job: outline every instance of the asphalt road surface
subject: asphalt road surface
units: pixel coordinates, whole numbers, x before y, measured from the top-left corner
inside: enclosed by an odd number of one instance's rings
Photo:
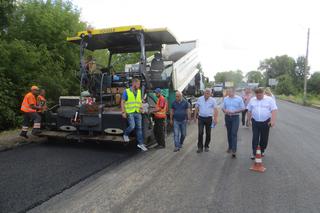
[[[237,158],[233,159],[225,152],[227,146],[226,133],[222,119],[213,132],[213,139],[210,152],[196,154],[197,129],[195,124],[189,125],[187,138],[183,149],[177,153],[173,153],[172,135],[168,137],[166,149],[158,150],[154,149],[131,157],[115,166],[107,167],[92,175],[81,176],[86,177],[59,193],[36,206],[29,212],[64,212],[68,213],[79,212],[201,212],[264,212],[268,213],[277,212],[320,212],[320,111],[285,102],[278,101],[279,112],[278,121],[275,128],[271,129],[269,144],[264,161],[267,169],[265,173],[256,173],[249,170],[252,162],[249,158],[251,151],[251,129],[240,127],[239,131],[238,150]],[[27,194],[24,187],[20,187],[20,192],[29,199],[51,188],[52,180],[65,181],[68,175],[64,173],[60,176],[54,175],[50,178],[41,173],[51,168],[41,170],[35,168],[33,176],[46,177],[49,184],[37,189],[34,194]],[[21,159],[21,166],[11,167],[10,174],[5,174],[5,178],[1,177],[1,191],[5,186],[2,181],[8,181],[13,177],[23,179],[24,175],[16,168],[23,169],[23,163],[27,161],[26,157]],[[15,161],[10,152],[0,153],[1,162]],[[11,192],[1,193],[1,201],[11,202],[19,197],[7,197],[3,200],[2,196]],[[92,162],[99,164],[100,160],[92,159]],[[15,206],[6,205],[8,211]],[[52,153],[49,148],[45,147],[44,151]],[[109,155],[113,154],[117,150],[111,150]],[[121,152],[120,156],[129,156]],[[98,168],[105,168],[106,163]]]
[[[76,184],[103,169],[106,171],[111,167],[129,158],[134,154],[134,150],[124,148],[118,145],[101,145],[86,143],[82,144],[76,143],[57,143],[32,144],[23,146],[9,151],[0,152],[0,213],[17,212],[23,212],[38,205],[47,200],[51,197]]]

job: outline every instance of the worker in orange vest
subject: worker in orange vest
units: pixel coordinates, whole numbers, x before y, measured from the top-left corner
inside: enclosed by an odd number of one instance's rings
[[[165,130],[167,114],[167,109],[168,109],[166,100],[161,93],[161,89],[160,88],[156,88],[155,93],[158,99],[157,102],[155,110],[153,111],[155,124],[154,127],[154,133],[156,140],[158,144],[158,148],[165,148]]]
[[[47,101],[45,97],[46,92],[43,88],[42,90],[41,88],[40,93],[37,98],[37,106],[39,106],[42,108],[37,111],[39,112],[43,112],[47,110]]]
[[[41,106],[37,106],[36,96],[39,92],[39,88],[36,86],[32,86],[30,92],[26,94],[24,98],[21,106],[21,110],[23,113],[24,120],[23,123],[22,130],[20,134],[20,136],[27,138],[28,138],[27,133],[30,121],[34,122],[32,133],[34,135],[36,135],[40,133],[41,122],[41,118],[37,111],[41,109]]]

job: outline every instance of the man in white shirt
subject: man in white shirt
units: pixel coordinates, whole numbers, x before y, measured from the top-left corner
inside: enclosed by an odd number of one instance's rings
[[[206,89],[203,96],[199,97],[196,103],[195,112],[195,120],[198,120],[198,148],[197,153],[202,153],[203,151],[203,141],[204,127],[206,131],[205,148],[205,152],[209,152],[209,146],[211,138],[211,131],[212,125],[217,125],[218,119],[218,112],[216,100],[212,97],[211,96],[211,89]]]
[[[257,146],[260,145],[262,154],[263,157],[265,150],[267,147],[268,143],[269,131],[270,127],[274,127],[276,118],[277,108],[275,101],[270,97],[265,95],[263,88],[256,88],[255,93],[256,97],[252,97],[247,107],[248,111],[248,118],[250,125],[252,124],[253,137],[252,140],[252,149],[253,151],[251,159],[254,159],[255,157]]]

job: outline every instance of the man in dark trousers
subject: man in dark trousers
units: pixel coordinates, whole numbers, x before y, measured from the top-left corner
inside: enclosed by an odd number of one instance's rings
[[[251,159],[254,161],[257,147],[259,144],[261,148],[261,153],[263,157],[268,144],[269,131],[270,127],[274,127],[276,119],[277,107],[275,101],[271,97],[264,95],[264,88],[256,88],[255,93],[256,97],[252,97],[247,107],[248,111],[248,118],[250,123],[248,124],[252,125],[253,136],[252,141],[252,154]]]
[[[30,121],[33,121],[34,123],[33,127],[32,134],[35,135],[39,134],[41,131],[40,129],[41,125],[41,117],[37,112],[37,110],[41,110],[42,108],[41,106],[37,106],[36,96],[39,94],[39,88],[36,86],[32,86],[30,92],[26,94],[21,105],[21,110],[23,113],[23,119],[24,117],[22,129],[20,136],[27,138],[28,138],[27,134]]]
[[[203,141],[204,127],[206,131],[206,138],[204,148],[205,146],[205,152],[209,152],[209,146],[211,138],[211,127],[212,125],[216,125],[218,121],[218,113],[216,100],[211,96],[211,89],[206,89],[204,95],[198,98],[197,103],[196,101],[195,116],[195,121],[199,120],[198,121],[198,148],[197,153],[202,153],[203,151]]]
[[[239,115],[245,108],[244,102],[240,96],[235,95],[235,91],[234,88],[229,88],[227,94],[228,92],[228,96],[224,98],[223,103],[222,110],[225,114],[225,122],[227,130],[228,144],[228,148],[227,152],[230,153],[232,152],[232,158],[236,158],[237,144],[237,136],[240,122]]]
[[[155,110],[153,111],[155,124],[154,129],[154,133],[156,140],[158,144],[158,148],[165,148],[165,135],[166,127],[165,129],[167,114],[167,102],[166,100],[161,93],[161,89],[160,88],[156,88],[155,91],[154,91],[158,99],[157,101]]]

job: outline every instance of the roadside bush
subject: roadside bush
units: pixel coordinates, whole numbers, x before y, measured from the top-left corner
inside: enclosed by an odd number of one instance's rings
[[[316,94],[320,94],[320,72],[316,72],[314,73],[313,73],[308,81],[308,91]]]
[[[291,77],[288,75],[283,75],[279,77],[278,78],[278,82],[279,82],[276,88],[276,93],[279,94],[289,95],[293,95],[297,93],[296,87],[294,85],[292,77]]]
[[[17,101],[11,97],[15,97],[14,89],[14,85],[9,79],[5,77],[3,71],[2,73],[0,69],[0,83],[1,81],[0,88],[0,130],[8,129],[6,128],[9,127],[14,126],[17,124],[16,111],[16,107]]]

